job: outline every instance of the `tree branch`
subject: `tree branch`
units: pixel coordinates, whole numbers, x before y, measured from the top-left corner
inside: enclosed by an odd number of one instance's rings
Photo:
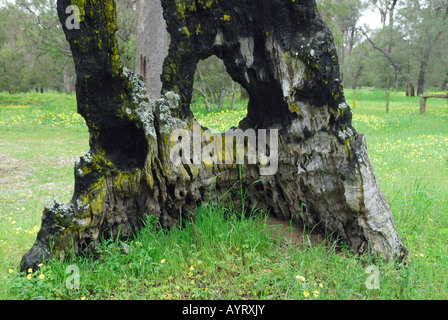
[[[358,28],[361,32],[371,44],[374,48],[375,49],[382,53],[386,58],[398,72],[400,74],[404,77],[406,82],[409,83],[410,81],[410,77],[406,74],[403,73],[403,69],[387,52],[376,45],[373,41],[366,33],[362,28]]]

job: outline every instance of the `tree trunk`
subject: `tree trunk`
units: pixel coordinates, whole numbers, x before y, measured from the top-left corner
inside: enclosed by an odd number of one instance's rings
[[[399,74],[397,69],[394,69],[395,74],[395,78],[394,78],[395,80],[394,89],[397,93],[399,89]]]
[[[407,252],[397,232],[388,202],[379,188],[367,152],[366,139],[352,127],[352,112],[345,101],[332,35],[319,15],[314,0],[290,1],[227,0],[196,7],[186,0],[184,5],[179,5],[179,0],[161,0],[172,41],[162,74],[162,98],[151,104],[145,92],[143,83],[136,75],[120,66],[115,36],[116,26],[114,0],[83,2],[80,30],[64,30],[70,43],[76,67],[78,111],[86,120],[90,133],[90,152],[75,164],[75,191],[71,202],[66,205],[55,202],[46,205],[43,213],[42,224],[35,243],[22,259],[21,269],[34,268],[46,257],[93,250],[102,237],[130,236],[141,227],[147,214],[157,217],[163,227],[179,224],[180,217],[191,216],[202,201],[233,203],[234,208],[243,212],[255,205],[282,219],[296,221],[306,227],[346,242],[353,251],[382,255],[383,259],[403,258]],[[243,144],[234,148],[234,137],[216,134],[211,139],[200,139],[208,132],[198,126],[190,109],[196,65],[199,59],[205,59],[213,53],[222,59],[232,79],[242,85],[249,93],[248,114],[239,126],[250,142],[249,155],[255,155],[241,162],[246,150],[234,154],[233,149],[245,149]],[[62,22],[68,17],[65,11],[71,0],[58,0],[58,12]],[[225,148],[218,144],[219,138],[231,143],[231,148]],[[240,188],[247,190],[247,198],[241,199]],[[209,149],[212,140],[216,143],[213,150]],[[227,165],[218,162],[225,156]],[[218,157],[211,161],[211,151]],[[244,138],[241,133],[233,132],[235,136]]]
[[[448,78],[445,78],[442,83],[441,87],[441,91],[443,91],[447,90],[448,86]]]
[[[426,73],[427,63],[429,56],[429,50],[426,50],[424,55],[421,61],[420,66],[418,82],[417,91],[417,95],[419,96],[423,94],[424,93],[425,85]]]
[[[386,112],[389,113],[390,96],[390,67],[388,67],[388,75],[387,79],[386,94]]]
[[[234,111],[236,96],[235,85],[234,81],[232,81],[231,86],[231,92],[232,96],[231,105],[231,110]]]
[[[415,97],[415,89],[412,83],[408,83],[407,85],[406,94],[407,97]]]
[[[166,28],[166,24],[163,16],[163,12],[160,0],[152,1],[139,0],[139,13],[137,43],[136,72],[143,76],[144,81],[151,101],[154,101],[160,97],[162,85],[160,77],[162,72],[163,64],[165,58],[167,54],[169,37]]]
[[[210,106],[208,101],[207,92],[207,87],[204,81],[202,74],[198,69],[197,71],[201,84],[199,90],[203,98],[205,106],[207,111],[210,111]]]
[[[433,47],[432,45],[429,45],[422,49],[423,54],[421,58],[420,68],[419,75],[417,93],[418,95],[422,95],[424,93],[426,76],[426,71],[429,58],[430,58]],[[435,37],[433,41],[433,43],[437,43],[439,38],[445,33],[443,31],[439,31]]]
[[[249,99],[249,96],[246,90],[240,85],[240,100],[243,101]]]
[[[223,80],[221,84],[221,87],[219,99],[219,107],[217,108],[222,109],[223,107],[225,98],[227,91],[225,80]]]
[[[214,92],[210,86],[207,86],[208,89],[210,94],[211,99],[211,103],[213,107],[214,110],[216,108],[215,97]]]
[[[64,89],[66,93],[71,94],[74,90],[74,80],[75,76],[72,71],[68,65],[67,64],[64,68],[63,74],[64,80]]]

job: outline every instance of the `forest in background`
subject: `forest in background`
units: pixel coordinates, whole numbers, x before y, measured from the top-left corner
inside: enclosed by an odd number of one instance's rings
[[[448,0],[317,0],[319,11],[333,33],[338,51],[344,86],[348,88],[370,87],[385,88],[390,69],[390,89],[403,90],[410,82],[415,88],[418,95],[428,88],[436,88],[443,91],[447,90],[448,78],[448,38],[446,34],[446,25],[448,21]],[[0,0],[0,91],[23,92],[46,90],[56,90],[69,93],[74,92],[75,80],[74,67],[70,51],[56,14],[56,0]],[[224,97],[236,96],[236,92],[241,92],[240,86],[234,83],[224,70],[224,66],[218,58],[212,57],[198,64],[195,85],[196,98],[202,97],[208,106],[217,106],[221,108]],[[136,67],[137,27],[139,16],[139,0],[116,0],[119,29],[117,33],[117,38],[122,61],[125,66],[132,70]],[[370,12],[378,17],[380,28],[372,29],[362,23],[362,17]]]

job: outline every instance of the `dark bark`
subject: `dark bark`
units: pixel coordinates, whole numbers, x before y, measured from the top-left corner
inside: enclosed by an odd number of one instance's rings
[[[80,30],[64,30],[72,49],[77,75],[78,111],[86,120],[91,136],[89,154],[81,158],[75,166],[75,190],[71,204],[50,203],[44,210],[41,229],[34,245],[22,260],[21,269],[36,268],[44,256],[92,250],[102,237],[128,236],[140,228],[147,214],[154,215],[164,227],[175,226],[181,216],[189,216],[205,199],[214,203],[232,201],[235,208],[242,211],[255,205],[282,219],[295,221],[324,235],[332,235],[347,243],[352,250],[381,255],[384,259],[403,258],[407,251],[396,230],[388,203],[378,186],[367,152],[365,137],[356,133],[351,121],[352,115],[343,93],[336,51],[331,33],[319,16],[314,0],[286,1],[233,0],[214,2],[162,0],[164,15],[171,38],[169,54],[164,63],[162,97],[150,104],[143,83],[131,72],[120,66],[115,37],[115,6],[112,0],[100,1],[86,0],[84,5]],[[277,155],[274,140],[267,141],[272,165],[278,160],[278,170],[263,176],[264,163],[236,165],[235,155],[231,154],[232,165],[196,163],[194,146],[192,159],[184,153],[185,164],[177,164],[170,159],[171,133],[174,129],[185,129],[194,127],[194,117],[190,110],[196,63],[214,54],[222,59],[230,76],[247,90],[249,95],[248,116],[238,125],[243,131],[250,128],[271,130],[280,129]],[[65,9],[70,0],[58,0],[58,11],[62,22],[66,19]],[[247,198],[243,202],[239,193],[240,187],[247,191]]]

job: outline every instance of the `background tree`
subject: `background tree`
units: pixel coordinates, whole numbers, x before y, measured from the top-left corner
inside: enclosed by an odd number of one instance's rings
[[[210,107],[222,109],[224,104],[224,99],[228,96],[232,97],[231,109],[235,102],[236,92],[235,88],[236,88],[235,84],[230,76],[227,72],[225,67],[223,61],[215,56],[212,56],[205,60],[201,60],[198,64],[195,79],[194,90],[195,88],[196,96],[199,93],[207,109],[210,110]]]
[[[24,42],[23,35],[17,23],[19,21],[20,13],[16,7],[10,4],[0,7],[0,89],[3,90],[10,91],[21,90],[24,85],[21,80],[21,75],[25,58],[26,50],[24,50]]]
[[[399,79],[398,76],[401,75],[405,78],[406,84],[411,82],[409,75],[404,70],[402,66],[402,60],[398,60],[395,56],[396,51],[401,52],[395,49],[393,54],[391,48],[387,49],[383,49],[388,45],[383,43],[383,46],[379,45],[378,44],[377,40],[372,40],[366,32],[361,28],[360,29],[361,33],[364,35],[368,43],[372,45],[374,49],[381,53],[383,57],[387,60],[388,64],[387,63],[386,70],[391,66],[395,69],[395,87],[398,91],[398,83]],[[384,41],[386,38],[386,43],[390,43],[388,39],[388,36],[384,37],[387,32],[380,32],[384,30],[381,30],[375,34],[375,38],[379,41]],[[381,87],[382,83],[375,83],[377,84],[374,86]],[[384,70],[383,68],[379,68],[375,70]],[[397,41],[400,41],[400,37],[399,35]],[[378,60],[374,62],[379,63]],[[397,48],[401,48],[398,45]],[[386,51],[389,50],[389,52]]]
[[[160,77],[162,72],[163,63],[167,53],[169,42],[169,36],[166,30],[166,24],[163,15],[162,5],[160,1],[150,1],[140,0],[138,10],[139,11],[137,37],[136,67],[135,69],[137,73],[142,75],[150,98],[153,101],[160,97],[162,85]]]
[[[333,0],[317,0],[317,3],[319,11],[331,30],[335,39],[335,43],[338,50],[339,61],[343,67],[344,66],[345,58],[351,55],[352,51],[362,38],[358,29],[357,26],[363,13],[367,6],[365,2],[361,0],[343,0],[339,1]],[[342,76],[343,80],[345,80],[344,73],[343,71]]]
[[[427,80],[428,66],[431,65],[431,58],[434,53],[439,52],[443,55],[441,48],[446,47],[447,38],[446,35],[446,15],[438,12],[435,6],[439,1],[409,0],[399,11],[400,26],[403,34],[406,34],[409,46],[409,50],[412,54],[418,68],[418,82],[417,95],[423,94]],[[439,81],[443,79],[443,75],[439,75]],[[445,35],[444,39],[442,39],[442,35]]]
[[[381,88],[385,86],[388,67],[392,66],[394,71],[392,75],[391,84],[396,90],[406,88],[408,83],[419,84],[419,93],[426,88],[436,88],[445,90],[448,82],[447,39],[444,35],[448,12],[448,0],[414,0],[410,1],[390,0],[317,0],[319,12],[332,31],[335,41],[342,72],[343,85],[350,87],[362,85]],[[73,92],[76,77],[70,51],[56,17],[55,0],[18,0],[14,1],[0,0],[0,90],[15,91],[28,91],[37,88],[49,88],[67,92]],[[151,74],[151,70],[146,71],[146,77],[154,77],[150,82],[158,85],[147,87],[154,92],[153,100],[160,94],[160,67],[165,56],[169,39],[160,36],[162,32],[167,34],[164,26],[156,21],[163,23],[159,7],[158,19],[151,19],[150,13],[155,14],[155,10],[149,11],[150,6],[158,6],[160,1],[142,1],[144,7],[139,7],[139,0],[117,0],[118,29],[117,34],[118,48],[123,65],[140,73],[140,54],[137,55],[137,43],[141,52],[146,47],[147,68],[158,60],[158,72]],[[204,97],[200,90],[205,87],[209,106],[219,106],[223,96],[234,96],[237,90],[241,92],[241,97],[247,97],[244,88],[230,81],[219,59],[200,62],[198,67],[203,80],[196,74],[195,79],[195,98],[204,101]],[[381,22],[379,29],[373,30],[361,26],[363,16],[369,7]],[[165,41],[160,45],[149,46],[147,42],[153,34],[155,43]],[[141,40],[137,41],[138,23],[140,13],[141,35]],[[358,28],[360,27],[379,50],[376,50]],[[158,53],[154,50],[159,48],[165,48]]]
[[[3,71],[0,75],[0,88],[9,91],[23,91],[37,86],[42,87],[53,86],[57,87],[56,82],[62,80],[60,69],[53,69],[51,65],[46,69],[46,63],[57,64],[60,68],[63,65],[59,63],[57,48],[55,44],[48,45],[42,31],[46,28],[52,29],[46,13],[49,7],[42,3],[35,2],[36,7],[29,5],[27,10],[20,1],[18,5],[13,5],[9,3],[0,8],[0,23],[4,31],[0,37],[0,67]],[[34,10],[42,4],[42,18],[37,19]],[[51,33],[52,30],[47,30]]]
[[[138,12],[138,4],[139,0],[117,0],[116,4],[117,6],[117,22],[119,27],[117,31],[117,39],[119,51],[123,65],[132,70],[134,70],[136,66],[136,62],[137,36]]]
[[[0,90],[13,91],[28,91],[37,88],[48,88],[71,93],[74,89],[76,78],[72,55],[57,17],[56,6],[56,0],[17,0],[13,2],[2,0],[0,6]],[[131,68],[135,68],[136,36],[136,28],[137,16],[135,0],[118,0],[118,21],[120,27],[117,33],[119,51],[124,65]]]
[[[446,59],[447,38],[443,36],[447,13],[445,0],[415,0],[411,1],[369,1],[370,7],[374,9],[382,23],[379,29],[371,30],[366,26],[359,26],[363,37],[362,41],[355,46],[354,56],[345,57],[343,66],[345,83],[349,86],[363,85],[383,88],[386,84],[388,68],[392,66],[395,72],[395,81],[391,80],[396,90],[400,87],[413,89],[412,83],[419,84],[418,93],[422,93],[425,87],[441,88],[445,89],[446,85],[447,64]]]
[[[372,44],[373,48],[381,52],[390,64],[385,68],[389,71],[389,67],[393,67],[395,76],[395,90],[398,91],[399,83],[399,76],[402,75],[405,79],[406,83],[410,83],[410,79],[406,73],[404,73],[403,68],[398,60],[394,56],[392,53],[392,48],[396,46],[396,41],[399,41],[401,35],[397,33],[394,27],[396,9],[398,4],[398,0],[370,0],[369,3],[370,7],[379,12],[380,19],[383,27],[375,34],[375,41],[367,35],[367,30],[365,31],[366,26],[362,26],[360,30],[368,41]],[[389,72],[388,72],[387,78],[389,78]]]
[[[398,3],[398,0],[370,0],[370,4],[378,10],[380,14],[381,20],[382,26],[383,24],[383,30],[387,25],[387,20],[389,17],[389,26],[393,27],[394,23],[394,17],[395,9]]]
[[[57,16],[55,16],[56,8],[56,0],[19,0],[15,2],[23,12],[28,13],[29,22],[27,30],[24,32],[26,41],[26,49],[35,61],[31,64],[38,70],[37,74],[41,77],[41,81],[37,80],[41,87],[51,87],[59,90],[64,90],[69,93],[74,90],[74,69],[70,51],[58,22]]]

